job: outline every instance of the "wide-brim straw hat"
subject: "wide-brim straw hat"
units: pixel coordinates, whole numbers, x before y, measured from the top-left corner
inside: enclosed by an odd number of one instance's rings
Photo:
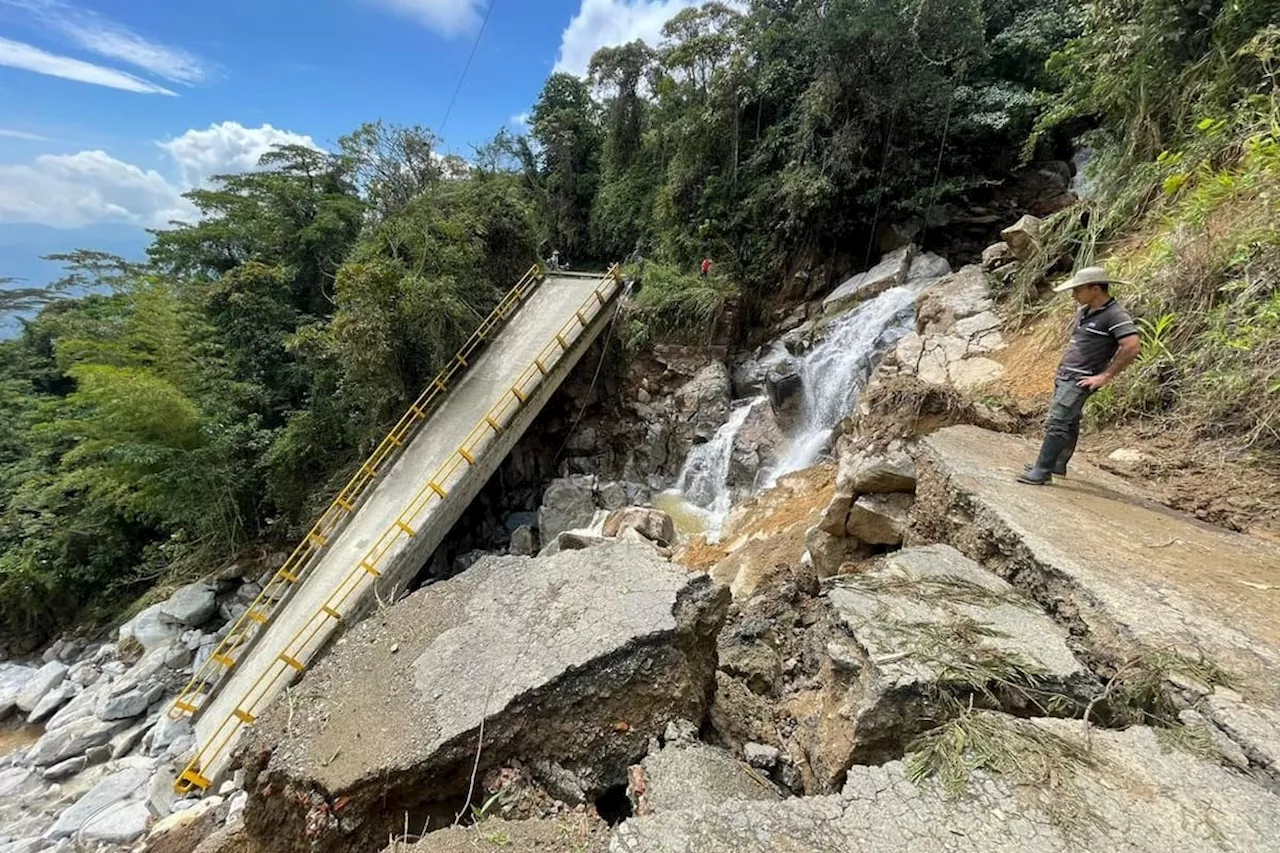
[[[1053,292],[1058,293],[1064,292],[1078,287],[1096,284],[1121,284],[1125,283],[1110,276],[1104,268],[1099,266],[1081,268],[1067,281],[1053,288]]]

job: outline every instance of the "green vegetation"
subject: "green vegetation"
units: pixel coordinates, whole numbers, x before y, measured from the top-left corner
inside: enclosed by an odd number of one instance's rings
[[[67,279],[5,296],[0,311],[45,306],[14,341],[0,343],[0,632],[49,633],[99,607],[104,617],[159,578],[201,572],[255,544],[287,545],[500,295],[534,259],[557,250],[577,268],[626,260],[644,278],[623,336],[637,347],[656,340],[702,341],[729,311],[749,320],[793,273],[826,263],[858,264],[872,256],[878,225],[924,214],[930,205],[1031,159],[1063,155],[1083,133],[1096,150],[1098,197],[1059,218],[1060,243],[1081,256],[1109,249],[1137,222],[1150,230],[1135,277],[1149,283],[1135,307],[1160,329],[1141,366],[1111,393],[1112,416],[1167,408],[1165,387],[1218,413],[1220,427],[1271,443],[1280,423],[1276,298],[1277,36],[1274,0],[1098,0],[1083,6],[1065,0],[755,0],[732,7],[712,2],[677,14],[657,44],[633,43],[599,51],[586,81],[554,73],[533,108],[529,136],[500,135],[466,161],[436,155],[437,140],[426,130],[365,125],[328,153],[291,145],[268,154],[254,173],[222,177],[189,195],[203,219],[156,232],[147,263],[134,266],[91,251],[66,256]],[[714,260],[710,278],[696,275],[702,257]]]

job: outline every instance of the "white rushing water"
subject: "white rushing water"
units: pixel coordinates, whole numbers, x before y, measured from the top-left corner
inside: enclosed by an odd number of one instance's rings
[[[829,326],[822,341],[801,359],[803,398],[800,418],[782,459],[762,478],[764,488],[774,485],[780,476],[810,466],[821,456],[840,421],[853,412],[857,396],[870,377],[877,357],[911,329],[916,299],[931,280],[890,289],[840,317]],[[766,397],[757,397],[738,404],[710,441],[691,448],[675,488],[664,495],[684,513],[697,516],[704,522],[707,541],[715,543],[733,502],[728,483],[733,447],[754,406],[768,405]],[[767,364],[788,357],[780,342],[775,344],[762,361]]]
[[[674,491],[682,496],[692,510],[703,517],[707,541],[714,542],[718,540],[720,529],[732,505],[731,491],[728,486],[733,447],[739,433],[755,406],[766,402],[765,397],[757,397],[738,404],[709,441],[694,446],[686,459]]]
[[[853,412],[857,396],[870,377],[877,357],[911,329],[915,302],[924,287],[926,283],[894,287],[838,318],[828,329],[825,338],[804,357],[802,363],[804,394],[800,424],[792,436],[787,453],[770,474],[765,484],[773,485],[780,476],[812,465],[826,448],[832,432],[842,420]]]

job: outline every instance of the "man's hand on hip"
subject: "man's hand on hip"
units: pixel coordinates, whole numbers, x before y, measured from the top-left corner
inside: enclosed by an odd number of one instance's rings
[[[1096,391],[1102,388],[1109,382],[1110,378],[1104,374],[1100,374],[1094,376],[1086,377],[1079,380],[1077,384],[1080,388],[1092,391]]]

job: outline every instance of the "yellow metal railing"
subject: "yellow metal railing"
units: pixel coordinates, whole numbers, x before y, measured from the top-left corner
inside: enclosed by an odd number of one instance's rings
[[[285,645],[284,650],[263,671],[180,774],[174,786],[179,793],[208,788],[214,780],[203,774],[225,751],[241,728],[254,722],[261,703],[268,702],[276,685],[283,679],[288,681],[305,669],[326,640],[329,628],[344,619],[344,606],[353,599],[358,602],[365,589],[381,575],[380,566],[399,542],[417,535],[418,521],[432,504],[445,498],[459,469],[472,466],[492,441],[508,426],[553,367],[559,362],[621,288],[620,268],[615,266],[606,273],[599,285],[532,361],[437,471],[425,483],[362,558],[354,565],[325,602]]]
[[[540,267],[535,264],[516,284],[481,323],[451,361],[424,390],[356,472],[213,652],[179,694],[168,712],[169,718],[176,719],[199,712],[203,701],[240,660],[236,652],[243,652],[265,627],[288,596],[288,591],[302,583],[328,543],[340,530],[379,475],[393,462],[399,451],[409,442],[436,402],[446,392],[457,375],[466,368],[469,360],[545,277]]]

